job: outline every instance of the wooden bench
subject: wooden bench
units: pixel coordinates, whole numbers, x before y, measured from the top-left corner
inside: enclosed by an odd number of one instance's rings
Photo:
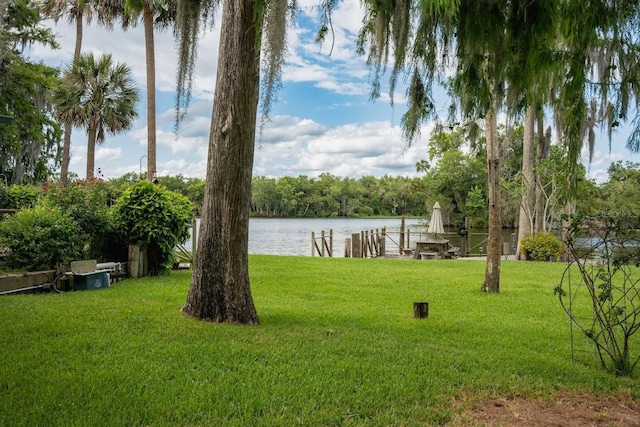
[[[446,253],[445,254],[445,258],[450,259],[454,259],[458,257],[459,256],[460,248],[458,247],[453,247],[449,249],[448,249]]]
[[[434,252],[421,252],[419,255],[422,260],[429,259],[438,259],[438,253]]]

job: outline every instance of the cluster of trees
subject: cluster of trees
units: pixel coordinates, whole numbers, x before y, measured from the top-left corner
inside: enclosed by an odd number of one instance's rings
[[[269,178],[262,176],[254,177],[252,185],[251,211],[253,216],[278,217],[335,217],[408,215],[421,216],[428,212],[429,197],[425,192],[425,180],[421,178],[413,178],[385,176],[381,178],[366,176],[358,179],[352,178],[340,178],[324,172],[316,179],[305,176],[274,178]]]
[[[0,180],[7,182],[40,181],[46,179],[52,173],[59,155],[61,133],[61,128],[54,116],[54,111],[50,96],[57,83],[58,70],[40,63],[29,60],[24,51],[30,44],[37,43],[56,48],[56,42],[50,30],[38,27],[41,18],[31,3],[25,0],[0,1],[0,115],[12,118],[6,123],[0,124]]]
[[[429,216],[436,200],[441,206],[444,222],[449,225],[457,226],[463,223],[465,217],[471,217],[473,225],[484,228],[488,217],[486,178],[484,168],[486,160],[482,150],[476,153],[466,147],[449,148],[432,167],[426,160],[417,164],[419,168],[427,168],[423,176],[413,178],[384,176],[379,178],[368,176],[357,178],[339,177],[326,173],[317,178],[305,176],[273,178],[258,176],[252,178],[251,216],[263,217],[320,217],[383,216]],[[583,166],[578,167],[576,182],[576,213],[583,215],[636,215],[640,210],[640,163],[620,161],[611,164],[608,170],[608,179],[601,184],[586,178],[586,170]],[[566,156],[558,146],[552,146],[548,159],[543,162],[539,176],[544,179],[543,194],[541,232],[558,232],[561,226],[564,191],[558,180],[566,161]],[[515,228],[518,223],[522,174],[519,165],[521,158],[514,149],[505,160],[502,170],[502,214],[504,228]],[[188,178],[179,175],[158,177],[159,184],[187,197],[193,204],[197,213],[201,213],[204,196],[205,180],[198,178]],[[126,185],[146,177],[132,173],[109,181],[115,198]],[[511,132],[516,144],[504,142],[503,146],[517,145],[517,137],[522,135],[522,127],[517,127]],[[456,132],[437,136],[443,140],[454,138]]]
[[[86,180],[93,176],[93,150],[96,142],[104,142],[104,132],[117,133],[130,129],[133,120],[137,115],[135,104],[137,100],[137,89],[132,86],[128,68],[122,64],[112,64],[110,55],[95,59],[92,54],[81,55],[84,21],[90,24],[95,16],[99,24],[111,29],[116,22],[120,24],[124,30],[141,23],[144,27],[145,46],[147,123],[147,177],[150,182],[156,177],[156,112],[155,89],[155,55],[154,30],[165,29],[175,21],[177,4],[175,0],[40,0],[33,2],[40,8],[45,16],[56,20],[65,18],[76,26],[76,39],[73,59],[64,75],[56,97],[56,104],[59,110],[58,117],[64,124],[64,136],[60,180],[62,184],[66,185],[68,169],[72,126],[86,128],[88,135],[88,154]],[[99,117],[88,117],[84,112],[87,106],[77,107],[78,101],[93,93],[95,88],[99,88],[98,95],[90,97],[89,102],[95,105],[92,111],[107,110],[100,112]],[[96,76],[86,81],[82,78],[92,74]],[[110,99],[113,103],[104,103],[103,99]],[[105,98],[105,91],[110,91],[109,96]]]
[[[380,178],[366,176],[358,179],[350,178],[339,178],[326,173],[315,179],[304,176],[275,179],[263,177],[254,177],[252,185],[251,211],[254,216],[345,216],[428,215],[436,201],[440,204],[445,224],[457,226],[464,223],[464,217],[472,217],[474,225],[485,228],[488,220],[486,165],[486,139],[482,137],[471,143],[467,129],[454,125],[450,130],[438,132],[429,139],[429,157],[419,162],[415,168],[424,175],[414,178],[385,176]],[[509,190],[502,193],[502,227],[514,228],[517,223],[520,201],[519,184],[522,168],[522,148],[523,128],[520,124],[509,127],[499,126],[498,133],[502,164],[500,179],[501,185]],[[557,149],[556,163],[566,162],[566,155]],[[546,181],[553,179],[553,174],[549,170],[540,177]]]
[[[610,132],[630,115],[637,114],[638,73],[637,26],[640,9],[635,1],[597,1],[586,4],[575,0],[499,1],[470,1],[438,2],[438,6],[426,3],[385,1],[363,2],[367,13],[358,43],[379,76],[393,52],[392,89],[401,74],[408,73],[408,108],[403,118],[404,131],[409,139],[415,136],[423,122],[434,118],[436,109],[431,89],[437,82],[446,84],[454,98],[453,117],[474,127],[483,121],[486,140],[488,215],[489,234],[485,278],[482,289],[487,292],[499,292],[502,212],[501,163],[497,123],[497,116],[503,114],[508,118],[524,117],[521,228],[520,238],[534,231],[532,224],[544,222],[543,211],[534,207],[542,193],[535,189],[546,185],[535,176],[534,169],[542,170],[544,155],[535,156],[535,147],[544,154],[548,141],[542,131],[545,127],[545,112],[551,112],[556,125],[558,140],[567,156],[558,185],[566,194],[558,199],[568,213],[573,212],[572,195],[576,190],[578,155],[585,141],[592,150],[595,138],[594,127],[604,125]],[[630,148],[637,149],[640,135],[636,131],[628,143]],[[374,80],[374,95],[379,87]],[[327,2],[330,10],[336,2]],[[451,76],[445,75],[447,69],[452,71]]]
[[[640,163],[618,161],[611,164],[608,170],[609,180],[601,186],[589,189],[581,194],[581,199],[578,203],[578,212],[592,215],[603,214],[633,216],[637,217],[640,216]]]
[[[436,201],[440,204],[445,224],[455,226],[462,224],[465,217],[472,217],[476,226],[485,227],[488,211],[486,204],[486,181],[484,177],[484,155],[467,150],[448,149],[437,163],[429,167],[423,176],[413,178],[384,176],[379,178],[367,176],[357,179],[324,174],[317,178],[305,176],[273,178],[261,176],[253,177],[252,189],[251,215],[257,217],[352,217],[375,216],[429,216],[433,205]],[[600,184],[585,178],[585,168],[580,169],[577,189],[576,213],[585,216],[611,215],[622,216],[633,216],[640,212],[640,163],[619,161],[611,164],[608,171],[608,180]],[[7,209],[22,209],[34,207],[42,197],[50,197],[59,184],[51,180],[39,185],[0,185],[0,207]],[[557,186],[553,181],[556,169],[551,166],[553,162],[561,169],[563,158],[558,147],[554,147],[550,159],[545,165],[548,183],[544,227],[539,231],[558,232],[563,211]],[[88,181],[73,179],[73,188],[100,188],[101,204],[111,206],[131,185],[146,179],[146,174],[131,173],[106,181],[98,178]],[[178,175],[157,177],[159,185],[190,200],[195,215],[201,214],[205,185],[204,179]],[[505,166],[502,183],[504,228],[513,228],[518,219],[520,179],[520,169],[515,169],[509,173]],[[417,166],[424,167],[428,162],[424,161]],[[522,134],[516,128],[515,135]],[[509,162],[517,166],[517,160]]]
[[[94,177],[94,153],[96,143],[103,143],[107,135],[121,133],[130,129],[137,114],[138,90],[133,83],[129,68],[124,64],[114,63],[110,54],[95,57],[92,53],[82,54],[83,25],[96,19],[98,24],[110,28],[117,23],[126,29],[141,22],[145,27],[146,63],[147,67],[148,179],[153,180],[156,169],[156,154],[154,29],[165,28],[175,20],[176,1],[112,0],[9,0],[0,3],[0,114],[13,119],[11,123],[0,127],[2,150],[0,161],[0,172],[8,182],[18,183],[44,180],[60,167],[60,183],[67,184],[71,136],[73,127],[85,129],[87,136],[87,162],[85,180]],[[39,25],[44,18],[65,19],[76,25],[76,41],[73,59],[63,71],[29,60],[24,51],[36,43],[57,49],[57,44],[50,30]]]

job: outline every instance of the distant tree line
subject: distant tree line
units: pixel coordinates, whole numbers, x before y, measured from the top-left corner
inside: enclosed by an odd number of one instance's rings
[[[429,216],[436,200],[442,207],[443,219],[448,226],[460,226],[466,217],[472,218],[472,225],[485,228],[487,215],[484,155],[471,152],[464,153],[460,150],[449,150],[432,166],[428,167],[424,175],[417,177],[366,176],[359,178],[339,177],[325,173],[316,178],[305,176],[272,178],[259,175],[253,178],[252,201],[252,217],[310,217]],[[640,163],[618,161],[608,168],[608,180],[600,184],[586,178],[586,171],[582,166],[579,171],[577,213],[593,215],[605,212],[612,215],[637,215],[640,210]],[[563,195],[557,180],[557,168],[562,167],[562,152],[557,146],[544,166],[547,184],[545,188],[547,212],[544,231],[557,233],[561,220]],[[517,225],[520,188],[518,168],[509,169],[508,163],[503,170],[503,226],[510,229]],[[179,175],[158,177],[159,183],[191,200],[198,215],[202,207],[205,181],[199,178],[188,178]],[[132,173],[112,180],[114,196],[128,183],[146,179],[144,175]]]

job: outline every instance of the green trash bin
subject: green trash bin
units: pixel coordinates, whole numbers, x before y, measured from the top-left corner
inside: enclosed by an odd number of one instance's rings
[[[107,272],[99,271],[88,273],[78,273],[74,274],[73,283],[73,289],[77,291],[80,290],[96,290],[110,287],[109,286],[109,276]]]

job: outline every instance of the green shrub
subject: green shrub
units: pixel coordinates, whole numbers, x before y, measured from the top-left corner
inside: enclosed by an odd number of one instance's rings
[[[83,257],[100,261],[126,260],[126,246],[122,240],[115,238],[116,234],[112,218],[109,212],[112,201],[111,183],[100,180],[92,180],[90,181],[78,181],[66,188],[55,185],[51,183],[43,187],[43,197],[41,202],[44,206],[60,208],[71,216],[77,225],[80,238],[84,242],[83,251]]]
[[[10,185],[7,190],[7,202],[8,206],[3,207],[9,209],[25,209],[34,207],[39,199],[40,191],[35,187],[23,185]]]
[[[78,258],[81,253],[81,241],[79,237],[78,230],[71,216],[56,208],[37,207],[32,209],[25,209],[8,218],[0,224],[0,244],[6,251],[5,262],[8,268],[23,269],[30,271],[52,269],[60,262],[69,262]]]
[[[530,259],[540,261],[554,261],[560,259],[562,252],[562,242],[553,235],[549,233],[541,233],[526,237],[522,242],[522,251],[527,258]]]
[[[8,188],[10,188],[3,183],[5,182],[0,182],[0,208],[5,209],[9,209],[10,202],[9,201],[9,195]]]
[[[184,243],[189,236],[189,227],[193,217],[193,205],[186,197],[172,192],[160,185],[156,185],[146,181],[140,181],[126,189],[116,203],[113,210],[114,224],[117,230],[127,243],[147,247],[149,274],[154,275],[166,273],[175,262],[175,248],[177,244]]]

